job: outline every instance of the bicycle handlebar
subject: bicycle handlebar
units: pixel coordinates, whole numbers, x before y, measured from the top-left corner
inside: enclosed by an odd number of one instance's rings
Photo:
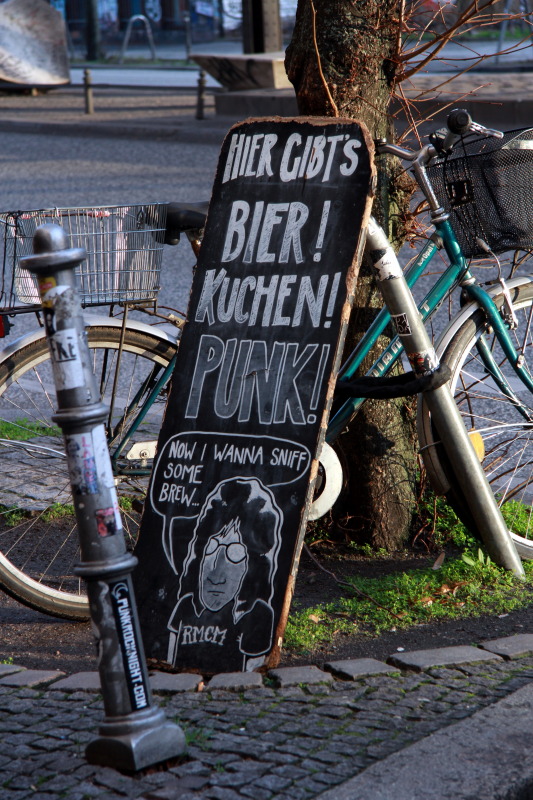
[[[470,133],[482,136],[491,136],[497,138],[502,138],[504,134],[500,130],[491,129],[473,121],[469,113],[464,109],[454,109],[449,114],[446,123],[446,127],[435,131],[429,136],[430,145],[424,145],[419,151],[414,151],[380,140],[376,140],[376,146],[379,153],[395,155],[403,160],[412,162],[419,161],[426,163],[436,155],[444,155],[449,153],[462,136]]]
[[[442,139],[439,136],[439,131],[435,132],[430,140],[439,153],[447,154],[452,150],[454,146],[465,134],[472,133],[485,136],[491,136],[497,138],[502,138],[503,134],[501,131],[487,128],[473,121],[469,113],[464,109],[457,108],[451,111],[447,119],[447,128]]]

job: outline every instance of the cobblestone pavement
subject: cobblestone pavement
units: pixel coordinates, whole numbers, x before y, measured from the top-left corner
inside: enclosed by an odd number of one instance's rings
[[[304,800],[315,797],[435,731],[469,717],[533,681],[533,635],[523,634],[475,647],[458,647],[393,655],[387,664],[369,659],[331,664],[328,672],[312,667],[278,669],[263,678],[256,674],[219,675],[204,684],[199,676],[153,673],[152,689],[168,718],[182,725],[188,742],[187,754],[173,763],[126,776],[110,768],[88,765],[83,754],[86,743],[94,738],[104,713],[96,673],[83,673],[65,678],[63,673],[28,670],[0,664],[0,783],[2,800],[57,800],[140,798],[147,800],[244,800]]]

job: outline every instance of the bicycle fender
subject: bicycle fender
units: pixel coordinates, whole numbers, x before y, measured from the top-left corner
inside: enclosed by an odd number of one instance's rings
[[[479,305],[474,301],[472,301],[463,306],[459,313],[453,317],[438,338],[435,344],[435,348],[436,352],[439,357],[443,354],[446,348],[458,329],[479,309]],[[533,282],[533,278],[526,276],[521,276],[512,279],[506,283],[507,287],[511,289]],[[487,290],[487,294],[492,298],[502,294],[502,286],[496,283],[494,286]]]
[[[172,331],[164,330],[160,327],[152,326],[137,320],[129,319],[127,323],[128,330],[130,330],[151,335],[160,339],[161,341],[176,344],[178,337],[178,329],[175,336]],[[15,340],[4,349],[0,350],[0,365],[11,357],[13,353],[26,346],[45,337],[44,329],[40,328],[32,332],[22,335]],[[113,318],[103,315],[85,315],[85,321],[86,327],[110,327],[122,329],[122,320],[119,318]]]

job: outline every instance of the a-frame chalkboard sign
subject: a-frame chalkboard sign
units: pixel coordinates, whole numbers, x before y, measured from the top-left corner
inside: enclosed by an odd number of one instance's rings
[[[324,432],[358,268],[358,253],[369,208],[373,173],[371,141],[362,126],[352,120],[315,118],[281,119],[248,120],[233,127],[223,143],[204,237],[160,439],[136,552],[140,562],[134,576],[143,636],[148,657],[185,669],[208,673],[250,670],[278,662],[317,463],[315,457]]]

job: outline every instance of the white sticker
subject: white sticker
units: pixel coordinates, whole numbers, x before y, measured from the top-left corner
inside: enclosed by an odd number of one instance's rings
[[[412,333],[407,314],[401,313],[402,314],[392,315],[396,326],[397,331],[399,336],[404,336],[409,335]]]
[[[92,437],[90,432],[75,434],[69,434],[65,436],[70,480],[76,494],[97,494],[99,490],[98,478],[95,454]]]
[[[373,264],[378,274],[378,278],[380,281],[387,280],[394,278],[402,277],[403,273],[400,265],[394,253],[390,250],[386,250],[383,256]]]
[[[67,285],[61,285],[57,286],[54,286],[51,288],[43,295],[42,300],[44,304],[51,304],[54,298],[62,294],[67,291],[70,287]]]
[[[112,507],[97,512],[97,525],[101,523],[104,517],[108,524],[107,529],[118,533],[122,528],[122,524],[118,501],[106,437],[104,425],[102,424],[88,432],[66,435],[66,446],[68,458],[68,465],[71,484],[76,494],[97,494],[107,489],[110,495]],[[109,517],[113,518],[115,524],[111,523]],[[98,519],[98,512],[102,518]]]
[[[98,478],[102,485],[111,490],[115,486],[106,436],[103,424],[94,428],[92,432],[92,437],[96,462],[97,464]]]
[[[78,342],[78,331],[74,328],[58,330],[49,339],[51,349],[54,374],[57,390],[63,390],[77,388],[84,385],[84,378],[82,365]]]
[[[102,424],[93,429],[92,434],[93,443],[96,462],[98,479],[101,485],[109,490],[112,499],[113,511],[115,521],[116,531],[121,530],[122,525],[114,479],[104,425]]]

